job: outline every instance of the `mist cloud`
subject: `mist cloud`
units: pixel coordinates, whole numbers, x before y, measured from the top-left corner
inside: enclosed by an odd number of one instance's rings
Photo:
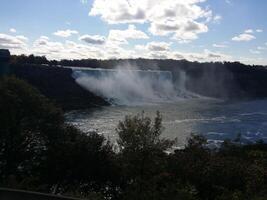
[[[124,67],[125,68],[118,68],[115,70],[85,70],[73,69],[73,75],[77,83],[83,87],[94,93],[99,95],[116,104],[123,105],[133,105],[155,103],[170,101],[174,101],[180,99],[177,91],[172,81],[172,76],[171,72],[154,71],[130,70]]]

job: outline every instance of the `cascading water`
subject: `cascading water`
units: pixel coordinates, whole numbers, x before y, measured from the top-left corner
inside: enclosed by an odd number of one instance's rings
[[[187,96],[184,85],[185,85],[185,77],[181,77],[178,86],[174,86],[173,81],[172,73],[168,71],[161,71],[153,70],[149,71],[139,70],[117,69],[104,69],[82,68],[72,68],[73,72],[72,76],[73,76],[78,84],[90,91],[94,93],[103,97],[108,100],[112,103],[120,105],[133,105],[155,103],[170,101],[176,101]],[[185,75],[181,73],[181,76]]]
[[[72,68],[74,77],[77,83],[88,90],[105,98],[115,105],[124,105],[122,106],[112,106],[89,110],[75,111],[68,114],[67,118],[69,122],[77,126],[85,132],[95,131],[103,134],[110,139],[115,142],[118,137],[115,130],[118,123],[127,115],[134,115],[144,111],[150,117],[154,117],[156,111],[160,111],[163,117],[163,123],[164,129],[163,136],[169,138],[178,138],[178,146],[183,147],[191,133],[197,133],[202,134],[208,138],[209,145],[217,147],[226,138],[234,139],[237,132],[242,134],[241,139],[245,142],[253,142],[259,139],[267,141],[266,130],[267,132],[267,104],[266,100],[241,103],[229,104],[220,100],[201,96],[186,90],[186,86],[190,83],[186,73],[181,70],[173,73],[166,71],[150,71],[119,69],[102,69]]]

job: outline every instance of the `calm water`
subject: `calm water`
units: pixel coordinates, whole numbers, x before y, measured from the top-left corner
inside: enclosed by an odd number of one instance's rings
[[[243,142],[257,141],[257,140],[261,139],[267,142],[267,100],[251,101],[234,103],[224,102],[216,100],[191,99],[189,100],[184,100],[174,103],[169,103],[140,106],[112,106],[95,109],[74,111],[66,114],[67,121],[84,131],[91,131],[95,130],[99,133],[101,133],[108,137],[113,141],[115,141],[117,137],[115,129],[119,121],[124,119],[124,115],[133,115],[145,111],[146,115],[149,116],[154,117],[157,110],[160,111],[163,116],[164,131],[163,136],[170,138],[178,138],[178,145],[182,146],[191,133],[204,134],[212,144],[218,144],[224,139],[228,138],[233,139],[240,133]]]

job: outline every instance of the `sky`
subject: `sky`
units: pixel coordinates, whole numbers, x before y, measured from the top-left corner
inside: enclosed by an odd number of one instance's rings
[[[248,64],[256,64],[267,65],[267,0],[262,0],[1,0],[0,7],[0,48],[9,49],[12,54],[31,54],[45,56],[49,59],[71,59],[94,58],[98,59],[131,58],[182,59],[201,62],[212,61],[238,61]]]

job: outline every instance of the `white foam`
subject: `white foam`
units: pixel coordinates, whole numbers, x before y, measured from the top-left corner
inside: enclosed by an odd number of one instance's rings
[[[78,84],[90,91],[98,95],[103,97],[108,100],[108,101],[117,105],[139,105],[160,103],[167,102],[172,102],[195,96],[185,90],[185,77],[181,77],[181,80],[178,87],[175,87],[172,80],[172,73],[167,71],[149,70],[151,71],[135,70],[131,70],[123,69],[119,68],[115,70],[113,69],[96,69],[72,68],[73,72],[73,76]],[[183,76],[182,72],[180,76]]]

